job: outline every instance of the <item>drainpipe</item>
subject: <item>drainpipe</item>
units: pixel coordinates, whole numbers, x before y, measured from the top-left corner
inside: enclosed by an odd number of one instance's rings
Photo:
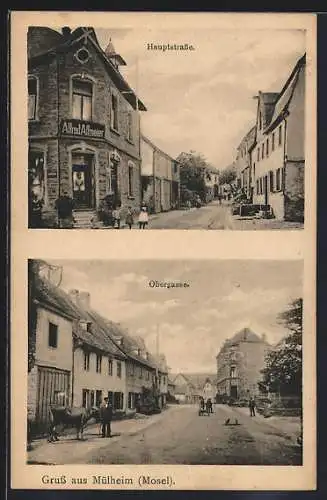
[[[286,149],[287,131],[287,126],[286,113],[284,116],[284,135],[283,156],[283,162],[282,183],[283,202],[284,208],[284,219],[285,217],[286,206],[286,202],[285,195],[286,191],[285,187],[286,183],[286,173],[287,153]]]
[[[59,144],[60,128],[60,122],[59,124],[60,116],[60,111],[59,100],[60,96],[59,83],[59,57],[61,57],[62,56],[57,56],[56,62],[57,68],[57,144],[58,166],[58,199],[61,195],[61,181],[60,160],[60,148]]]

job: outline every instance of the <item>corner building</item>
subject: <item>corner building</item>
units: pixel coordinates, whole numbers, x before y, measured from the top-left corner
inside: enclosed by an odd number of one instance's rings
[[[28,31],[28,97],[29,163],[29,196],[34,192],[44,202],[43,209],[45,218],[55,216],[55,200],[66,191],[73,199],[78,219],[78,212],[86,212],[92,217],[105,196],[111,195],[113,205],[129,206],[139,208],[141,200],[140,143],[140,111],[146,111],[145,107],[129,86],[118,68],[126,64],[122,57],[116,53],[111,40],[104,52],[101,48],[93,28],[78,28],[73,31],[66,27],[60,32],[44,27],[31,27]]]

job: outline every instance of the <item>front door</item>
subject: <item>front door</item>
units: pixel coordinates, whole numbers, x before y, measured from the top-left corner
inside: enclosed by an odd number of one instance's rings
[[[238,396],[237,387],[236,385],[232,385],[230,389],[230,394],[231,398],[235,399],[236,400]]]
[[[94,204],[94,170],[93,166],[94,162],[94,157],[91,155],[73,155],[72,160],[72,174],[73,196],[75,208],[80,209],[84,209],[93,208]]]
[[[264,178],[264,204],[267,205],[268,205],[268,178],[267,174]]]

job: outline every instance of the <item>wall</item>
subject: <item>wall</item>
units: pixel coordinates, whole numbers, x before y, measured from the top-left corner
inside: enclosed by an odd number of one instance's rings
[[[90,351],[90,362],[89,371],[84,370],[84,352],[82,348],[77,348],[74,353],[74,389],[73,387],[74,397],[73,405],[77,407],[82,406],[82,389],[98,390],[102,390],[103,394],[109,391],[124,393],[124,408],[125,410],[127,401],[126,388],[126,367],[125,362],[121,360],[122,372],[122,378],[117,377],[117,360],[113,358],[113,374],[111,377],[108,373],[108,357],[103,354],[102,361],[102,368],[101,373],[96,373],[96,353]]]
[[[262,370],[264,366],[265,354],[267,351],[267,345],[262,342],[241,342],[239,348],[242,355],[241,359],[242,361],[239,366],[241,383],[240,386],[240,392],[239,397],[247,397],[249,393],[254,394],[258,392],[258,386],[257,384],[261,378],[260,370]]]
[[[252,153],[252,157],[251,161],[253,178],[252,185],[254,189],[253,194],[253,204],[265,204],[265,194],[257,194],[257,180],[258,180],[266,175],[268,176],[268,203],[272,208],[274,214],[277,219],[283,219],[284,215],[284,201],[282,191],[278,192],[270,192],[269,175],[270,170],[274,172],[274,190],[276,185],[276,172],[278,168],[284,168],[284,152],[285,138],[284,131],[285,124],[282,122],[282,144],[278,145],[278,127],[268,134],[262,136],[263,138],[256,146]],[[269,157],[266,156],[266,141],[269,137]],[[272,152],[272,134],[275,133],[275,148]],[[262,160],[262,146],[264,143],[264,157]],[[260,152],[259,161],[257,152],[259,147]]]
[[[288,161],[286,165],[285,174],[285,220],[290,221],[296,221],[303,222],[304,220],[304,162],[290,162]]]
[[[141,171],[142,175],[152,176],[153,174],[153,148],[146,142],[142,139],[141,140],[141,160],[142,158]]]
[[[43,308],[39,307],[37,313],[36,347],[36,364],[72,371],[72,322],[62,317]],[[48,335],[49,321],[57,325],[58,325],[58,348],[52,348],[48,346]]]
[[[154,152],[154,174],[156,177],[165,179],[172,180],[173,161],[168,157],[156,149]]]
[[[286,132],[287,136],[286,147],[286,153],[288,160],[304,160],[305,154],[305,75],[305,69],[303,66],[299,72],[296,86],[294,90],[293,95],[288,107],[289,115],[287,118],[287,125]]]
[[[34,366],[30,372],[28,374],[28,379],[27,383],[28,387],[27,402],[27,417],[29,421],[33,421],[34,420],[36,415],[37,399],[37,385],[38,381],[37,376],[38,371],[37,370],[37,366]]]

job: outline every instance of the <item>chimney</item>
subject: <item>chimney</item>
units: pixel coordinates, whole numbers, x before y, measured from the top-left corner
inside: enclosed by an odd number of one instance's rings
[[[80,291],[76,289],[72,289],[74,290],[70,290],[69,295],[71,299],[76,305],[81,307],[85,309],[89,309],[90,307],[90,293],[88,292]]]
[[[66,26],[62,28],[62,35],[63,35],[65,39],[69,38],[71,34],[71,28]]]

